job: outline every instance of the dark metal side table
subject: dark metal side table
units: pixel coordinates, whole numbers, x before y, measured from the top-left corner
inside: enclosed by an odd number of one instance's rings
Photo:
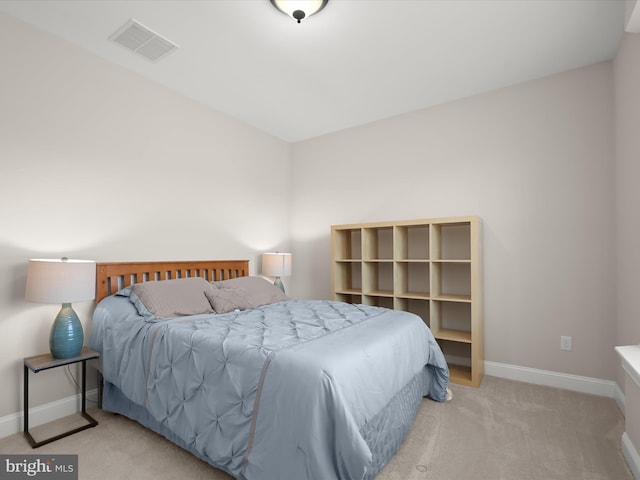
[[[90,360],[99,358],[100,354],[84,346],[82,350],[78,356],[60,359],[55,359],[50,353],[24,358],[24,434],[33,449],[73,434],[95,426],[99,423],[86,412],[86,362]],[[82,393],[81,414],[89,423],[61,434],[39,441],[35,440],[29,431],[29,370],[35,373],[46,370],[66,365],[74,364],[82,361],[82,381],[81,385]]]

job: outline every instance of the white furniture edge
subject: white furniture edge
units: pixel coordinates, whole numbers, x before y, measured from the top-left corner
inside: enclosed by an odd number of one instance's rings
[[[625,346],[616,346],[615,351],[620,356],[623,369],[632,381],[640,388],[640,345],[629,345]],[[621,443],[621,447],[623,455],[635,479],[640,479],[640,456],[628,434],[625,431],[622,436]]]
[[[634,446],[632,442],[625,431],[622,436],[621,445],[622,452],[627,464],[633,475],[634,479],[640,479],[640,456]]]
[[[35,407],[29,409],[29,424],[33,427],[47,423],[66,416],[72,415],[79,412],[81,408],[81,394],[79,393],[69,397]],[[23,431],[23,411],[12,414],[0,418],[0,439]],[[86,402],[93,402],[97,404],[98,396],[98,389],[87,390]]]
[[[621,358],[623,368],[625,371],[640,389],[640,346],[636,345],[629,345],[627,346],[616,346],[615,350]]]

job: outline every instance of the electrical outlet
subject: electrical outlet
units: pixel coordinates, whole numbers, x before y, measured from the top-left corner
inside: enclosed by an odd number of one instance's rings
[[[572,350],[572,337],[570,336],[561,336],[561,340],[560,345],[561,350],[570,351]]]

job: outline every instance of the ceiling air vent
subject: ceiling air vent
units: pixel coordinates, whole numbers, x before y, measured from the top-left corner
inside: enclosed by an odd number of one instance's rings
[[[170,41],[136,21],[131,19],[109,37],[109,39],[142,56],[152,61],[156,61],[162,58],[177,49],[178,45]]]

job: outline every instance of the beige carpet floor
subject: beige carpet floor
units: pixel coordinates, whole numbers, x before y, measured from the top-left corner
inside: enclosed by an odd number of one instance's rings
[[[454,399],[446,404],[424,400],[412,429],[397,454],[375,479],[384,480],[633,480],[621,453],[620,442],[624,427],[624,418],[612,399],[489,377],[485,377],[480,388],[476,389],[452,385]],[[126,418],[98,410],[90,410],[100,423],[97,427],[73,435],[35,450],[31,449],[21,433],[0,440],[0,453],[79,454],[79,479],[84,480],[130,479],[134,480],[171,479],[198,480],[230,480],[229,476],[213,468],[155,434]],[[78,421],[78,417],[70,417],[32,430],[37,440],[61,431]]]

